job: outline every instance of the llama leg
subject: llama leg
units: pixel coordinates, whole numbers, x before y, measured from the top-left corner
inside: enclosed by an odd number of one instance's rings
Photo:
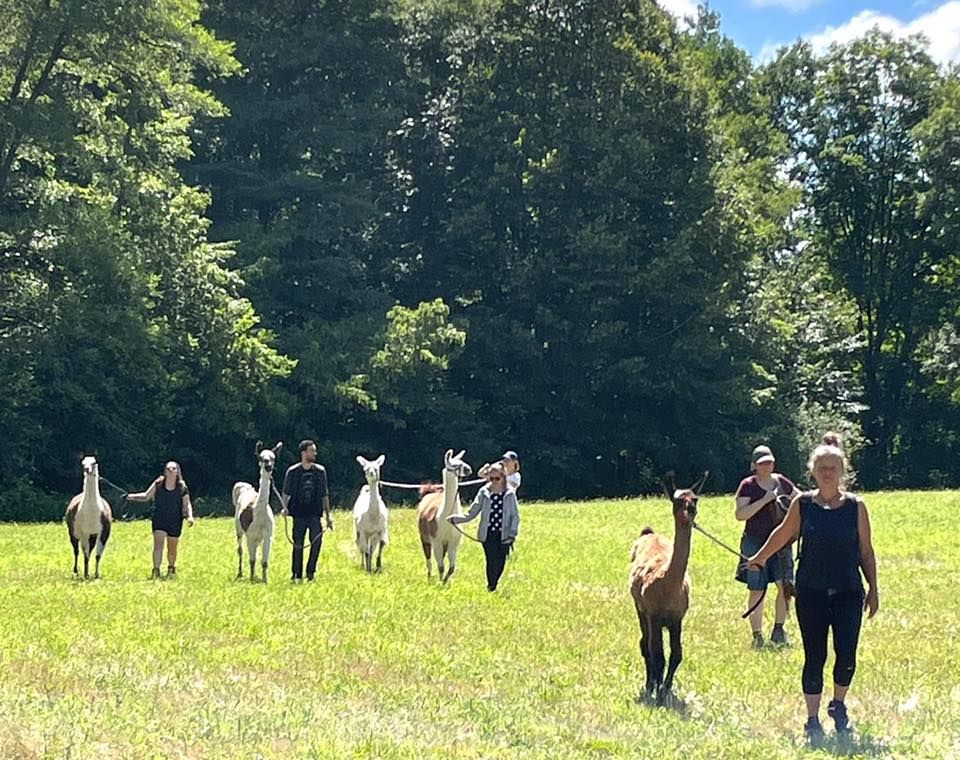
[[[83,548],[84,550],[84,578],[89,580],[89,567],[90,559],[96,539],[95,537],[91,536],[84,544]]]
[[[255,583],[255,572],[257,548],[256,544],[252,538],[248,538],[248,554],[250,573],[250,581]]]
[[[382,553],[385,545],[385,541],[380,541],[378,551],[376,563],[376,571],[381,573],[382,569]]]
[[[76,577],[78,573],[79,541],[75,538],[71,534],[70,539],[72,547],[74,559],[73,572]]]
[[[445,582],[449,580],[455,572],[458,549],[458,545],[455,544],[447,548],[447,554],[449,563],[449,567],[446,575]]]
[[[645,680],[644,693],[648,698],[652,698],[655,690],[655,683],[651,655],[650,638],[651,640],[650,626],[650,622],[646,615],[638,611],[638,617],[641,631],[640,646],[641,654],[644,660],[645,668]]]
[[[664,623],[658,619],[652,619],[650,622],[650,652],[653,681],[653,691],[656,698],[657,704],[662,704],[661,685],[663,681],[665,662],[663,634]]]
[[[272,537],[268,537],[264,541],[262,548],[262,579],[265,584],[268,580],[268,567],[272,544]]]
[[[242,536],[238,536],[237,541],[238,568],[238,572],[236,577],[238,580],[243,578],[243,561],[242,540]]]
[[[445,549],[440,541],[435,541],[433,545],[433,555],[438,571],[438,577],[442,583],[444,580],[444,553]]]
[[[422,541],[422,548],[425,558],[428,581],[432,579],[432,570],[431,555],[432,551],[430,542]]]
[[[95,569],[94,578],[99,580],[100,576],[99,567],[102,556],[104,550],[104,546],[98,539],[96,543],[95,552]]]
[[[666,695],[670,694],[672,687],[675,673],[682,659],[682,645],[681,640],[682,620],[677,620],[668,624],[670,640],[670,654],[668,667],[665,679],[660,694],[660,699],[661,703]]]

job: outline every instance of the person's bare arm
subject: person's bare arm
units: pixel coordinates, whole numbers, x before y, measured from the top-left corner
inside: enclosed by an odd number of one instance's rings
[[[334,529],[331,513],[330,500],[328,492],[323,498],[323,508],[326,515],[326,521],[327,529],[332,530]]]
[[[183,494],[182,505],[189,527],[193,527],[195,520],[193,512],[192,504],[189,492]]]
[[[757,553],[748,559],[749,565],[762,567],[770,557],[774,555],[795,538],[800,531],[799,495],[794,497],[785,518],[771,533],[767,540]]]
[[[142,502],[146,502],[150,501],[154,498],[156,491],[157,483],[155,480],[145,492],[128,493],[126,497],[127,501]]]
[[[868,613],[868,618],[872,618],[879,609],[879,595],[877,583],[877,576],[876,559],[872,543],[872,532],[867,509],[863,500],[858,497],[858,530],[861,568],[867,583],[868,588],[864,603]]]
[[[766,491],[764,495],[756,501],[751,501],[750,497],[739,495],[739,491],[735,498],[736,504],[735,516],[738,521],[745,521],[751,518],[776,498],[776,489],[770,491]]]

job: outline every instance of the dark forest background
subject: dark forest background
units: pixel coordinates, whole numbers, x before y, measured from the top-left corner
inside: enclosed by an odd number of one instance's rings
[[[316,439],[337,496],[360,486],[355,454],[387,454],[384,476],[397,480],[438,476],[445,448],[465,449],[475,466],[511,448],[521,452],[526,498],[578,498],[654,491],[667,470],[683,481],[711,469],[710,490],[735,488],[755,443],[770,443],[784,472],[800,479],[807,451],[826,428],[844,433],[863,488],[957,487],[960,449],[960,76],[932,62],[921,39],[898,40],[878,32],[819,53],[800,41],[760,66],[724,35],[718,16],[706,9],[683,25],[649,0],[251,0],[244,3],[188,0],[0,0],[0,377],[0,428],[6,432],[0,519],[56,515],[60,496],[80,489],[80,456],[96,451],[103,476],[142,489],[169,457],[179,460],[194,493],[225,498],[232,481],[255,476],[254,441]]]

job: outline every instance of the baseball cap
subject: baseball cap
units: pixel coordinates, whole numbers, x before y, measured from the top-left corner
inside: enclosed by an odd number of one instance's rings
[[[755,464],[775,461],[775,458],[770,448],[764,445],[759,445],[754,448],[751,460],[753,464]]]

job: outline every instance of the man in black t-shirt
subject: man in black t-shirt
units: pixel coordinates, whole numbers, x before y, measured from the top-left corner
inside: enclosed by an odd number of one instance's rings
[[[298,582],[302,580],[303,570],[303,549],[306,544],[310,548],[306,569],[308,581],[313,581],[322,543],[321,515],[325,512],[327,529],[333,530],[326,473],[324,467],[316,463],[317,448],[313,440],[304,440],[299,444],[300,462],[291,466],[286,472],[282,490],[283,514],[293,516],[292,580]],[[309,544],[305,542],[309,531]]]

